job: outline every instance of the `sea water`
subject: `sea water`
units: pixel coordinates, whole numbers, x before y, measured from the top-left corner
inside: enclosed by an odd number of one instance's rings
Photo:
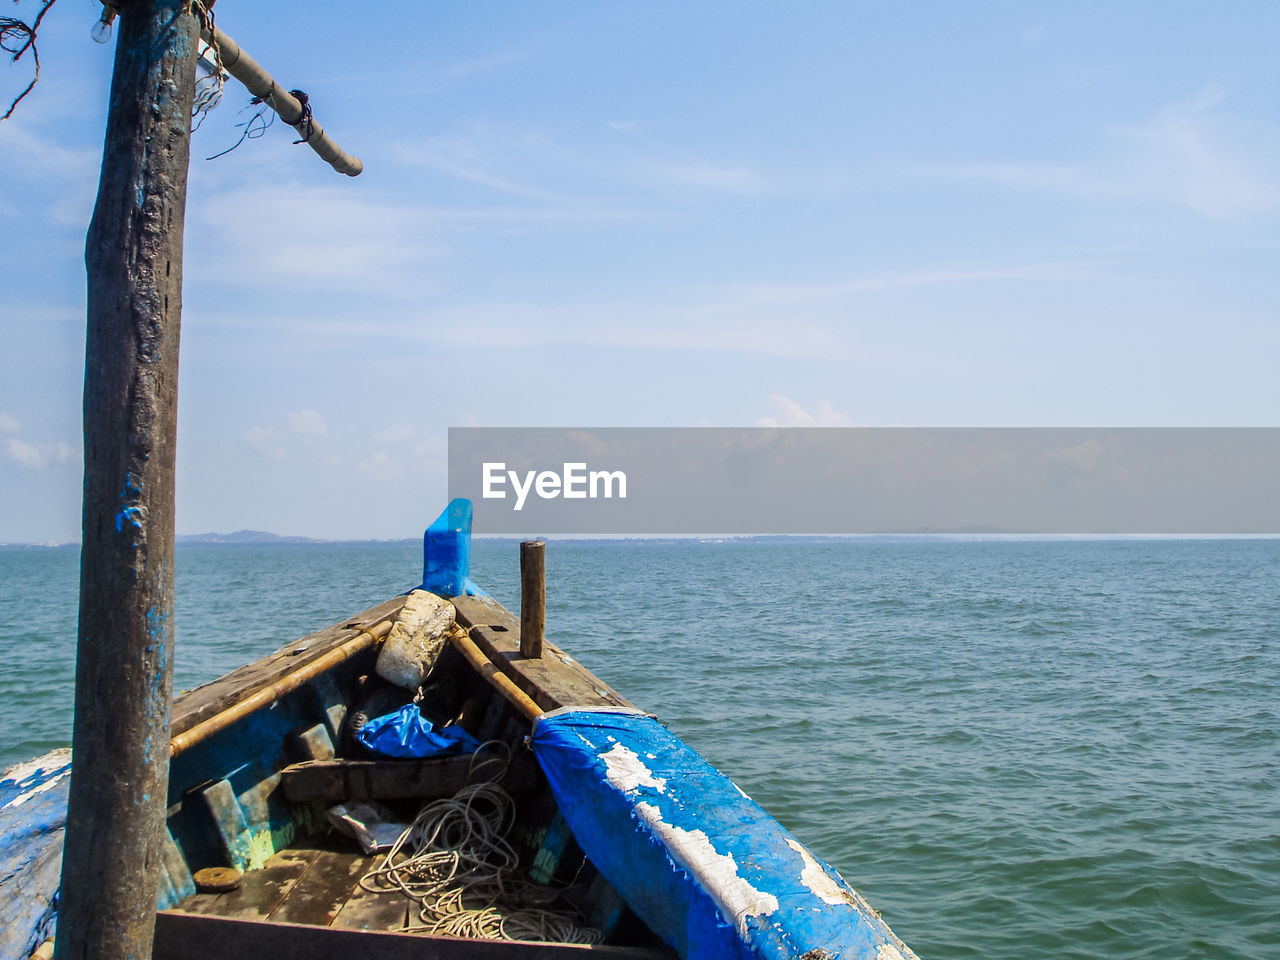
[[[834,540],[826,542],[551,542],[548,547],[548,636],[637,703],[655,712],[846,877],[925,960],[1272,958],[1280,948],[1280,540],[899,541]],[[411,586],[420,578],[420,544],[181,545],[177,551],[176,685],[187,689]],[[75,548],[0,550],[0,636],[6,656],[0,675],[0,768],[69,741],[78,557]],[[500,600],[518,610],[518,551],[514,542],[476,541],[472,574]]]

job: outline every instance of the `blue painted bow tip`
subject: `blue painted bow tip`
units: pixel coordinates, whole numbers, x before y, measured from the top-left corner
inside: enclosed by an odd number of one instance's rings
[[[483,596],[484,592],[470,578],[471,537],[473,505],[469,499],[455,498],[426,530],[424,537],[424,568],[422,589],[447,597],[462,595]]]

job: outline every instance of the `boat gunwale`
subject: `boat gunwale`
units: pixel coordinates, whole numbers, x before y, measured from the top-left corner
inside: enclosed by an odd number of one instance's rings
[[[364,633],[383,620],[395,617],[407,598],[407,592],[382,602],[362,612],[287,643],[275,651],[217,678],[183,693],[173,701],[169,737],[174,738],[211,719],[297,672]]]

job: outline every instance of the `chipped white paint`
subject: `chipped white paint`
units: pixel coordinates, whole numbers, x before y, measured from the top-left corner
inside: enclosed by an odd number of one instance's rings
[[[894,939],[877,945],[876,960],[919,960],[916,954],[905,946],[880,919],[879,915],[860,894],[830,876],[805,847],[788,836],[786,843],[801,856],[803,863],[800,879],[802,883],[820,899],[831,905],[846,904],[866,916],[880,922],[883,934]]]
[[[0,778],[0,783],[11,782],[17,785],[37,774],[63,766],[70,762],[71,756],[71,748],[60,748],[37,758],[17,764],[7,769]]]
[[[802,857],[803,866],[800,877],[801,882],[825,903],[832,905],[844,904],[856,907],[857,901],[851,891],[842,886],[830,877],[808,850],[794,839],[787,837],[785,842]]]
[[[621,792],[630,792],[642,787],[650,787],[665,793],[666,779],[655,777],[637,754],[621,743],[616,743],[614,747],[599,756],[606,764],[605,774],[609,783]]]
[[[4,806],[0,810],[19,807],[40,794],[52,789],[62,780],[69,776],[69,771],[64,771],[45,782],[16,797]]]
[[[690,872],[717,902],[727,920],[734,923],[741,937],[746,937],[746,922],[749,917],[766,915],[778,910],[779,902],[774,895],[760,891],[738,873],[736,861],[731,854],[720,854],[714,847],[706,833],[701,830],[687,830],[663,821],[660,810],[652,804],[638,803],[635,808],[637,814],[665,844],[673,859]]]

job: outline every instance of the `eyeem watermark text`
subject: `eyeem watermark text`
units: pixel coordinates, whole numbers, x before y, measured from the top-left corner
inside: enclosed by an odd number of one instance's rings
[[[506,487],[509,483],[515,495],[514,511],[521,511],[531,490],[541,499],[594,499],[600,497],[625,499],[627,479],[624,471],[588,470],[586,462],[564,462],[560,473],[550,470],[527,470],[522,477],[516,470],[508,470],[505,462],[487,462],[482,463],[483,499],[505,499],[507,495]]]

